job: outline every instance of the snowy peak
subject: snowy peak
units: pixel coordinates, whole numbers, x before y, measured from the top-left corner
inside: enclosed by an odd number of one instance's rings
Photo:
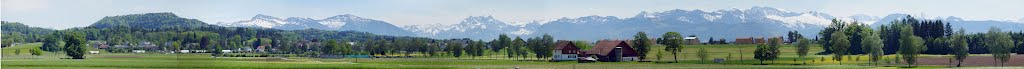
[[[350,14],[345,14],[343,15],[338,15],[326,18],[319,21],[318,20],[319,24],[326,25],[326,27],[331,28],[337,29],[342,27],[348,24],[353,23],[367,23],[372,22],[377,20],[368,19]]]
[[[403,28],[410,31],[422,36],[436,38],[465,38],[484,39],[488,39],[492,37],[498,37],[495,35],[504,34],[508,34],[514,36],[518,36],[531,35],[540,24],[541,21],[525,22],[507,22],[496,19],[492,16],[469,16],[458,23],[452,24],[436,24],[414,25],[404,26]]]
[[[461,24],[504,24],[506,23],[493,18],[493,16],[471,16],[464,19],[464,20],[459,23]]]
[[[269,21],[276,20],[280,20],[282,19],[276,18],[273,17],[275,16],[272,16],[264,14],[256,14],[256,16],[253,16],[252,20],[262,20]]]
[[[250,19],[236,22],[224,23],[226,22],[219,22],[217,25],[233,27],[257,27],[270,28],[275,26],[279,26],[285,24],[286,24],[290,23],[279,18],[267,15],[262,14],[258,14]]]
[[[553,21],[556,22],[560,22],[576,24],[594,23],[603,23],[613,21],[617,21],[622,20],[618,18],[613,16],[604,16],[590,15],[592,16],[587,16],[576,18],[571,18],[573,19],[567,18],[563,18]],[[641,16],[643,15],[639,15],[637,16]]]
[[[404,30],[393,25],[389,23],[377,20],[370,19],[364,18],[349,14],[342,15],[338,15],[318,20],[312,18],[294,17],[290,17],[286,19],[283,19],[267,15],[259,14],[249,20],[245,20],[234,22],[226,23],[222,22],[217,25],[232,27],[253,27],[272,28],[286,30],[318,29],[325,30],[353,31],[359,31],[385,35],[405,36],[409,36],[413,35],[411,32]]]
[[[877,21],[882,18],[879,18],[881,17],[867,15],[863,14],[858,14],[856,15],[848,16],[848,18],[858,21]]]
[[[313,21],[316,19],[308,18],[294,17],[290,17],[284,20],[287,21]]]
[[[338,15],[330,17],[323,19],[324,20],[330,20],[334,21],[343,20],[353,20],[366,21],[371,20],[373,19],[368,19],[353,15],[349,14],[344,14],[346,15]]]
[[[773,23],[784,24],[790,27],[820,26],[829,25],[828,20],[835,18],[825,13],[813,12],[791,12],[780,9],[768,7],[753,7],[748,9],[727,9],[711,11],[695,10],[684,10],[678,9],[660,12],[642,12],[631,18],[626,19],[654,20],[658,20],[658,22],[669,23],[722,23],[726,24],[749,23]]]
[[[950,21],[965,21],[961,18],[952,16],[948,16],[950,17],[945,18],[945,20]]]

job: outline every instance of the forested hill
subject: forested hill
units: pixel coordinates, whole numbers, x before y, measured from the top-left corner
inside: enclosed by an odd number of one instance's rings
[[[151,28],[149,29],[158,28],[179,28],[198,27],[202,27],[213,26],[200,21],[195,19],[191,19],[181,18],[172,13],[167,12],[163,13],[153,13],[137,14],[133,14],[117,16],[111,16],[105,17],[91,25],[88,27],[97,28],[106,28],[122,26],[130,27],[135,28]]]
[[[2,24],[2,30],[5,34],[8,33],[13,33],[15,32],[23,34],[47,34],[54,31],[53,29],[42,28],[38,27],[31,27],[18,22],[11,22],[3,21],[1,22]]]
[[[72,28],[64,31],[80,32],[84,33],[87,39],[92,40],[96,40],[109,41],[113,43],[137,43],[140,41],[145,41],[154,42],[158,44],[165,42],[172,42],[177,41],[183,43],[199,43],[201,38],[208,38],[212,40],[221,40],[231,42],[227,39],[237,38],[241,39],[236,41],[252,41],[257,38],[262,39],[301,41],[330,40],[355,41],[375,40],[391,40],[400,38],[419,39],[427,39],[427,38],[396,36],[390,36],[380,35],[357,31],[343,31],[321,30],[312,29],[300,30],[283,30],[268,28],[238,27],[227,27],[211,25],[195,19],[181,18],[172,13],[148,13],[144,14],[134,14],[114,16],[108,16],[87,27],[81,28]]]
[[[12,22],[2,21],[2,29],[3,39],[6,40],[13,40],[11,41],[2,41],[5,42],[33,42],[40,41],[43,37],[43,35],[48,34],[54,31],[53,29],[42,28],[38,27],[32,27],[16,22]],[[5,44],[10,44],[8,43],[2,43]]]

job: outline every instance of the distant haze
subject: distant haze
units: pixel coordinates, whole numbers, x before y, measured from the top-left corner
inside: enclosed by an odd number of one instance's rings
[[[400,26],[432,24],[455,24],[471,16],[492,16],[496,19],[506,21],[506,23],[516,24],[534,21],[544,21],[566,17],[571,18],[582,17],[591,15],[625,17],[631,17],[643,11],[666,11],[676,9],[692,10],[697,9],[707,11],[751,8],[756,6],[767,7],[773,7],[793,12],[818,12],[829,13],[837,17],[844,17],[862,14],[869,16],[880,17],[895,13],[902,13],[930,18],[939,17],[955,16],[968,20],[991,20],[1024,21],[1024,4],[1024,0],[861,0],[836,0],[832,1],[810,0],[767,1],[759,0],[613,0],[336,0],[309,0],[305,1],[285,0],[1,0],[2,9],[0,9],[0,20],[7,21],[21,22],[31,26],[60,29],[87,26],[106,16],[160,12],[172,12],[186,18],[195,18],[207,23],[230,22],[248,19],[258,14],[263,14],[285,18],[292,17],[326,18],[336,15],[350,14],[383,21]]]

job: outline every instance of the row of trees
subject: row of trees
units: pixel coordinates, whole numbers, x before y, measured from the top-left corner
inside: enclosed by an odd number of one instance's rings
[[[851,55],[866,54],[870,56],[872,62],[877,62],[884,55],[893,52],[900,55],[899,57],[910,67],[916,64],[916,58],[921,54],[953,54],[958,61],[962,62],[969,52],[973,50],[985,50],[987,49],[973,49],[971,46],[988,48],[989,54],[993,54],[996,60],[1005,63],[1009,57],[1008,55],[1016,45],[1022,45],[1022,42],[1018,41],[1014,43],[1010,33],[1004,32],[997,28],[992,28],[985,34],[980,33],[973,37],[963,33],[962,29],[956,33],[951,32],[947,23],[937,20],[917,20],[908,16],[908,18],[892,22],[892,24],[880,26],[878,32],[857,22],[849,23],[834,19],[832,25],[824,29],[819,35],[825,37],[818,41],[825,47],[825,53],[834,55],[833,60],[842,61],[842,57],[846,55]],[[977,41],[971,43],[972,39]],[[895,48],[894,51],[889,49]]]

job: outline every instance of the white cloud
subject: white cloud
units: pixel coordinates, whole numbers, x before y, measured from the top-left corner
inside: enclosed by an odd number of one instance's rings
[[[30,12],[44,8],[47,8],[48,6],[46,2],[46,0],[2,0],[2,7],[4,11],[11,11],[26,12]]]

